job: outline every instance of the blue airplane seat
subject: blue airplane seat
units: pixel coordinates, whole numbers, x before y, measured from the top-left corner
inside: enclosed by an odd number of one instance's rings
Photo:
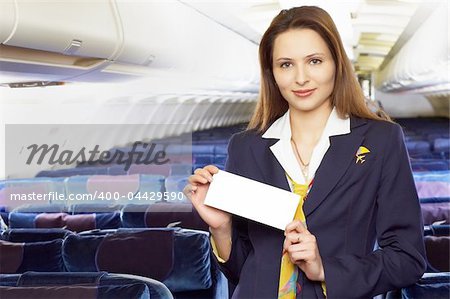
[[[23,242],[17,243],[0,240],[0,252],[2,253],[0,256],[0,274],[14,274],[23,273],[27,271],[54,272],[65,272],[65,266],[62,257],[62,247],[63,239],[56,239],[51,241],[31,242]]]
[[[120,213],[123,207],[123,205],[122,204],[118,204],[113,201],[105,201],[107,202],[89,203],[77,203],[69,205],[66,212],[73,215],[80,214],[103,213],[112,213],[116,212]]]
[[[21,206],[25,203],[29,203],[31,202],[44,205],[51,203],[55,198],[49,195],[65,195],[65,191],[64,178],[54,178],[41,177],[37,178],[8,179],[3,182],[3,187],[0,191],[0,204],[6,206],[10,211]]]
[[[450,272],[450,235],[445,236],[425,236],[424,241],[426,250],[428,266],[427,272]]]
[[[27,204],[20,206],[16,208],[12,211],[10,212],[29,213],[61,213],[68,212],[68,206],[67,206],[63,203],[52,203],[48,204]]]
[[[414,172],[427,171],[442,171],[449,170],[449,163],[443,160],[432,160],[428,161],[411,161],[411,165],[412,169]]]
[[[441,299],[445,299],[449,298],[450,290],[450,272],[444,272],[442,273],[425,273],[421,279],[415,284],[409,287],[402,289],[401,293],[402,299],[425,298]]]
[[[424,236],[450,236],[450,225],[448,224],[434,224],[432,225],[425,225],[424,228]]]
[[[91,166],[87,167],[78,167],[66,169],[50,170],[45,170],[41,171],[36,174],[36,177],[67,177],[79,175],[96,175],[107,174],[108,172],[108,168],[106,167],[94,167]]]
[[[58,228],[37,229],[33,228],[19,228],[17,229],[8,229],[2,232],[0,239],[6,241],[15,243],[28,242],[43,242],[50,241],[58,239],[63,239],[67,236],[74,233],[66,229]]]
[[[188,176],[192,174],[192,162],[191,164],[185,163],[179,163],[175,164],[171,164],[170,167],[170,175],[168,176],[180,175],[184,175]]]
[[[450,197],[450,171],[429,171],[425,172],[414,172],[413,175],[417,191],[419,198],[440,197]]]
[[[68,236],[63,245],[63,254],[67,269],[72,272],[87,271],[103,271],[136,275],[155,279],[164,283],[176,298],[227,298],[217,296],[225,294],[227,288],[225,279],[219,271],[215,260],[213,259],[209,243],[209,234],[205,232],[175,228],[153,228],[149,229],[121,229],[116,232],[103,235],[76,235]]]
[[[121,224],[120,212],[104,213],[95,213],[70,215],[66,213],[27,213],[11,212],[9,215],[9,227],[14,229],[19,228],[33,228],[37,229],[58,228],[64,228],[76,232],[95,229],[102,229],[119,228]]]
[[[217,144],[215,148],[215,155],[227,155],[228,153],[228,142],[226,143]]]
[[[433,151],[436,152],[443,152],[448,153],[450,150],[450,138],[438,138],[434,140],[433,147]]]
[[[409,154],[427,154],[431,153],[431,147],[429,142],[427,141],[422,141],[418,140],[420,141],[410,141],[406,142],[406,146]]]
[[[212,154],[197,154],[193,155],[193,163],[196,164],[208,165],[214,163],[214,155]]]
[[[139,276],[122,274],[113,274],[105,272],[89,272],[69,273],[65,272],[55,273],[34,272],[30,271],[22,274],[9,275],[7,274],[0,274],[0,294],[16,294],[28,290],[28,294],[32,291],[41,293],[32,293],[35,294],[43,294],[38,298],[105,298],[168,299],[173,299],[173,296],[167,288],[161,283],[155,280]],[[12,289],[5,289],[5,287],[12,287]]]
[[[125,175],[129,174],[129,169],[127,170],[125,170],[125,166],[123,165],[112,165],[107,168],[108,169],[107,174],[110,175]]]
[[[188,177],[190,175],[174,175],[166,178],[165,182],[165,186],[166,190],[169,194],[168,195],[167,201],[174,202],[179,202],[185,201],[189,200],[184,196],[183,191],[183,190],[187,183]]]

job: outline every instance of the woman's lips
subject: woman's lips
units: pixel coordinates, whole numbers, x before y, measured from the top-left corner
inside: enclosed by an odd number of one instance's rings
[[[313,89],[296,90],[291,91],[297,96],[300,97],[306,97],[311,95],[316,89],[315,88]]]

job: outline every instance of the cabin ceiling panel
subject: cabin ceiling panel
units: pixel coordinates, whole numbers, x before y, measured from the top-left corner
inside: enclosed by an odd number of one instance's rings
[[[0,74],[1,80],[16,80],[10,64],[17,66],[18,73],[29,72],[25,79],[44,77],[52,81],[60,75],[64,81],[120,81],[126,78],[146,78],[140,81],[150,89],[183,90],[188,87],[195,89],[256,91],[259,83],[259,71],[257,59],[257,45],[262,35],[275,15],[282,9],[304,5],[319,5],[330,13],[339,28],[348,56],[352,61],[358,74],[366,76],[375,71],[381,71],[389,65],[402,68],[405,75],[395,76],[397,85],[426,79],[422,85],[428,84],[433,78],[427,75],[438,69],[438,78],[443,77],[443,61],[437,61],[432,65],[424,58],[424,48],[429,45],[415,45],[421,54],[410,60],[401,57],[393,60],[396,55],[416,34],[437,6],[443,5],[440,10],[445,11],[448,19],[448,1],[438,0],[429,1],[389,0],[352,0],[334,1],[312,0],[201,1],[191,0],[163,1],[149,1],[101,0],[93,6],[72,2],[68,5],[79,13],[90,6],[93,13],[99,7],[107,7],[99,20],[105,20],[101,25],[110,28],[108,46],[96,53],[104,58],[92,60],[89,66],[65,59],[66,42],[59,44],[60,53],[48,57],[64,67],[56,67],[44,60],[19,63],[9,60],[3,63],[4,71]],[[13,35],[13,21],[28,15],[35,19],[46,13],[32,14],[46,7],[59,18],[46,20],[43,24],[49,24],[66,19],[70,22],[60,27],[73,30],[74,17],[63,18],[68,12],[57,14],[63,2],[54,0],[57,5],[52,6],[50,0],[41,6],[37,2],[18,0],[19,6],[12,5],[10,1],[2,2],[0,36],[2,40],[17,46],[29,36],[46,50],[48,44],[27,33],[30,24],[20,23]],[[441,41],[435,41],[435,48],[441,47],[441,43],[449,43],[448,32],[428,33],[441,36]],[[98,34],[99,30],[96,26],[94,31],[83,30],[87,36]],[[436,28],[448,29],[448,23],[435,23]],[[430,55],[442,55],[432,48]],[[92,20],[92,16],[84,16],[82,20]],[[84,22],[81,28],[90,28]],[[77,53],[84,54],[81,47]],[[103,38],[97,38],[96,42],[101,42]],[[410,46],[408,51],[415,51]],[[377,77],[384,78],[385,74]]]
[[[410,23],[414,22],[413,17],[419,6],[421,1],[406,1],[392,0],[388,1],[378,0],[374,1],[370,0],[338,1],[308,0],[295,1],[291,0],[280,0],[278,1],[260,1],[247,5],[243,5],[240,10],[234,12],[243,20],[262,35],[275,15],[282,9],[304,5],[317,5],[328,11],[336,23],[342,37],[347,54],[354,64],[358,73],[364,74],[377,70],[384,60],[377,57],[386,58],[389,53]],[[366,60],[365,55],[375,56],[376,60]],[[375,66],[374,61],[378,62]]]
[[[449,67],[450,67],[449,45],[448,8],[448,3],[441,2],[440,5],[428,6],[430,14],[412,36],[406,41],[404,46],[384,66],[376,75],[376,86],[385,92],[404,91],[408,91],[427,94],[428,90],[434,86],[439,87],[442,93],[442,87],[450,83]],[[450,88],[446,92],[450,92]]]
[[[400,1],[375,1],[367,0],[362,2],[356,11],[352,13],[353,18],[352,21],[355,32],[359,33],[359,38],[354,48],[356,55],[362,53],[376,57],[381,57],[381,59],[368,60],[359,55],[354,64],[358,73],[363,75],[378,70],[380,66],[383,62],[396,43],[398,39],[412,20],[411,19],[418,7],[417,3],[412,3]],[[377,60],[377,64],[373,63]]]

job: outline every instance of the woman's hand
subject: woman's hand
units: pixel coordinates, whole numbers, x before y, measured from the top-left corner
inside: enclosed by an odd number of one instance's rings
[[[231,251],[232,225],[231,214],[208,206],[204,204],[205,197],[212,179],[213,174],[216,174],[219,170],[218,168],[212,165],[208,165],[202,169],[196,169],[193,174],[188,179],[188,185],[184,188],[183,192],[190,200],[202,219],[207,223],[210,228],[210,231],[215,242],[219,257],[223,261],[228,261]]]
[[[184,188],[183,192],[190,200],[202,219],[208,224],[212,232],[215,231],[219,232],[223,229],[225,231],[230,231],[231,223],[231,214],[225,212],[205,205],[204,202],[213,175],[217,173],[219,170],[215,165],[208,165],[203,168],[199,168],[195,170],[193,175],[188,178],[188,185]]]
[[[321,258],[315,236],[310,233],[301,221],[295,220],[286,226],[285,233],[284,249],[288,252],[291,262],[297,265],[305,274],[310,280],[317,281],[323,281],[325,280],[323,267]]]

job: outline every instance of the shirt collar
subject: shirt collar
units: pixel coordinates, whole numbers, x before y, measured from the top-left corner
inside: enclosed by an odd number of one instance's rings
[[[334,106],[328,119],[322,136],[327,137],[346,134],[350,133],[350,118],[341,119],[338,115],[335,107]],[[280,139],[291,138],[291,129],[290,124],[289,109],[285,114],[276,120],[266,131],[262,136],[263,138]]]
[[[295,182],[302,184],[307,183],[301,173],[300,167],[296,159],[290,142],[291,136],[290,118],[289,109],[285,114],[275,121],[262,136],[264,138],[280,139],[270,147],[271,150],[285,171]],[[322,135],[314,149],[311,157],[309,169],[309,179],[313,178],[324,156],[330,145],[329,137],[332,136],[350,133],[350,118],[340,119],[334,107],[328,119]]]

